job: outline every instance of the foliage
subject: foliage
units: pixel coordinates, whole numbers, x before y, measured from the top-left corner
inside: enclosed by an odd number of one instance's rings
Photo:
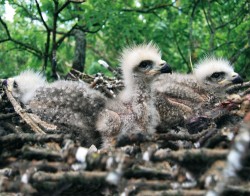
[[[85,72],[93,74],[99,71],[110,73],[98,65],[97,60],[102,59],[106,61],[115,68],[119,64],[118,59],[122,47],[135,43],[140,43],[152,40],[159,45],[163,53],[163,58],[172,66],[174,70],[184,72],[190,72],[192,68],[190,61],[194,64],[206,54],[212,54],[227,58],[236,66],[236,70],[249,79],[250,73],[250,51],[249,47],[250,41],[250,19],[249,15],[250,11],[250,5],[248,0],[235,0],[231,1],[223,0],[196,0],[192,1],[186,0],[155,0],[151,1],[147,0],[117,0],[113,3],[108,0],[89,0],[85,2],[77,3],[66,0],[57,0],[51,1],[43,0],[39,0],[40,9],[47,25],[52,29],[56,1],[60,7],[69,2],[66,7],[62,10],[58,16],[56,34],[57,41],[64,37],[63,41],[57,45],[57,70],[61,75],[65,75],[71,68],[67,66],[72,63],[74,56],[74,50],[75,42],[74,38],[70,32],[72,28],[78,28],[85,32],[87,41],[86,54],[86,61]],[[1,16],[0,31],[0,78],[15,74],[28,67],[41,70],[45,65],[46,44],[50,45],[49,52],[51,61],[53,44],[52,41],[47,42],[47,33],[46,28],[41,20],[35,1],[17,0],[0,0],[1,6],[8,2],[15,10],[15,16],[13,21],[9,21],[5,18]],[[8,36],[4,24],[5,22],[13,39],[12,41],[4,41]],[[47,73],[51,73],[52,67],[51,62],[46,66]],[[1,7],[0,12],[3,13],[7,11]]]

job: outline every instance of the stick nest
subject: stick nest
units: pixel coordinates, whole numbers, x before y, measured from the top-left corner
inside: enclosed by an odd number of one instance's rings
[[[228,89],[228,93],[238,93],[229,96],[226,100],[221,103],[224,107],[215,111],[211,125],[197,132],[194,126],[192,131],[180,128],[163,133],[157,133],[151,136],[139,135],[133,135],[117,139],[115,148],[108,150],[98,150],[93,146],[86,148],[79,146],[69,134],[50,134],[37,125],[38,119],[32,117],[28,111],[23,110],[20,104],[0,85],[0,194],[13,195],[17,193],[21,195],[140,195],[183,195],[187,196],[210,195],[250,195],[250,185],[249,181],[250,163],[249,145],[250,141],[250,107],[249,82],[242,85],[237,85]],[[95,77],[77,74],[74,79],[87,81],[94,88],[99,90],[109,97],[113,97],[124,87],[120,80],[106,78],[100,74]],[[240,101],[234,102],[235,95]]]

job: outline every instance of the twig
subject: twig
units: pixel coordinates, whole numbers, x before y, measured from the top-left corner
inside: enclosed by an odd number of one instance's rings
[[[250,81],[246,82],[242,83],[244,84],[238,84],[231,86],[226,89],[226,93],[231,94],[236,92],[242,89],[250,87]]]
[[[124,190],[124,195],[135,195],[136,192],[137,194],[146,190],[152,190],[156,191],[163,190],[171,189],[171,182],[173,181],[167,180],[154,180],[132,179],[128,181],[127,184],[126,188]]]
[[[13,117],[17,115],[16,113],[10,113],[4,114],[0,113],[0,120],[3,120]]]
[[[22,133],[22,131],[21,127],[13,125],[12,123],[6,122],[1,122],[1,126],[5,129],[11,132],[13,132],[17,134]]]
[[[223,194],[226,190],[232,180],[237,178],[238,174],[238,172],[242,169],[244,165],[244,161],[249,152],[250,136],[250,122],[242,123],[239,134],[236,136],[234,144],[231,149],[228,155],[227,160],[227,164],[225,168],[224,168],[222,180],[217,183],[213,190],[210,190],[207,194],[207,196],[213,194],[214,196],[218,196]]]
[[[192,149],[184,150],[172,151],[160,149],[161,150],[159,150],[152,154],[151,160],[155,162],[163,161],[165,160],[169,160],[181,163],[188,161],[196,160],[196,161],[200,160],[204,160],[208,162],[211,161],[222,159],[225,159],[229,151],[228,150],[220,149],[213,150],[209,149]]]
[[[241,93],[240,94],[239,92],[240,96],[244,96],[245,95],[250,94],[250,88],[248,88]]]
[[[5,90],[5,91],[8,98],[12,104],[16,113],[20,115],[21,118],[31,127],[34,132],[42,134],[46,134],[43,130],[39,128],[37,124],[36,125],[30,117],[28,113],[24,112],[24,111],[20,105],[14,98],[11,93],[6,87]]]
[[[68,135],[50,134],[43,135],[39,134],[31,134],[25,133],[22,133],[18,134],[11,134],[4,136],[0,137],[0,149],[7,149],[16,147],[17,143],[20,147],[28,142],[33,143],[38,143],[55,142],[61,142],[65,139],[71,137]]]
[[[123,135],[123,136],[118,138],[116,142],[116,147],[122,147],[120,146],[130,145],[135,143],[138,144],[148,142],[153,142],[157,143],[161,140],[168,141],[178,141],[178,140],[195,142],[200,139],[204,137],[208,138],[205,136],[210,133],[210,134],[217,130],[215,129],[209,129],[207,130],[206,130],[196,134],[191,134],[185,133],[187,134],[173,133],[160,134],[148,135],[139,134]]]
[[[205,192],[204,190],[167,190],[165,191],[142,191],[137,194],[137,196],[153,195],[156,196],[168,195],[169,196],[204,196]]]
[[[62,181],[66,181],[67,183],[76,182],[79,180],[79,182],[94,183],[105,182],[105,179],[107,175],[107,172],[103,172],[97,171],[90,172],[86,171],[82,172],[76,171],[71,171],[67,172],[58,172],[54,174],[50,173],[42,172],[37,172],[31,177],[34,182],[38,182],[41,183],[49,181],[58,181],[56,182]]]
[[[25,145],[22,149],[22,154],[21,156],[26,159],[35,159],[39,160],[44,159],[56,161],[62,161],[63,159],[61,153],[58,153],[58,152],[46,149],[40,149],[32,147],[26,146]]]
[[[167,180],[168,179],[170,180],[174,178],[172,172],[163,170],[163,169],[159,171],[158,169],[148,167],[140,166],[135,166],[131,168],[128,168],[124,173],[124,177],[127,178],[141,178],[139,177],[150,179],[156,178],[159,179],[163,179]]]

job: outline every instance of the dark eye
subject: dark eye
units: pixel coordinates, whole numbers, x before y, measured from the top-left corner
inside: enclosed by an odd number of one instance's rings
[[[151,68],[153,63],[153,62],[149,60],[144,60],[146,61],[142,61],[139,65],[140,68],[146,68],[144,69],[148,68]]]
[[[14,81],[13,86],[14,88],[18,88],[18,84]]]
[[[210,76],[213,78],[219,78],[219,77],[224,75],[224,73],[222,72],[217,72],[215,73],[214,73]]]

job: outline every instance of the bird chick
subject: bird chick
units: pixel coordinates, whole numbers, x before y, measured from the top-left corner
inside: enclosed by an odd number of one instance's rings
[[[34,70],[27,70],[20,73],[20,74],[12,78],[10,78],[6,80],[3,82],[7,87],[9,91],[11,91],[13,96],[17,99],[24,104],[27,104],[35,95],[35,93],[37,89],[46,85],[47,85],[46,79],[41,73],[33,71]]]
[[[159,74],[172,72],[169,66],[165,61],[161,59],[161,54],[159,49],[156,45],[149,43],[124,49],[121,56],[120,61],[125,88],[116,98],[108,102],[105,110],[100,113],[97,124],[97,128],[101,133],[103,140],[103,148],[112,145],[113,139],[118,136],[141,133],[144,134],[151,134],[155,132],[155,128],[158,123],[159,117],[158,113],[154,105],[153,97],[153,93],[151,89],[152,80]]]
[[[226,85],[231,84],[243,83],[243,81],[239,74],[235,72],[229,61],[223,58],[207,57],[196,64],[194,71],[194,75],[197,80],[200,84],[206,84],[208,88],[217,89],[221,89],[225,87]]]
[[[225,90],[227,85],[231,84],[242,83],[243,81],[241,77],[235,72],[234,72],[233,68],[227,60],[220,58],[211,57],[207,57],[195,65],[194,73],[185,75],[186,74],[175,73],[168,77],[164,77],[164,75],[159,76],[153,85],[156,95],[156,106],[161,118],[161,122],[158,128],[160,131],[164,130],[169,127],[173,127],[177,125],[183,125],[184,122],[193,115],[200,114],[205,110],[203,109],[213,106],[213,103],[222,99],[225,95]]]
[[[95,130],[95,124],[99,111],[103,109],[105,105],[106,99],[101,93],[90,88],[89,85],[83,82],[77,82],[60,80],[50,84],[46,82],[45,77],[38,73],[31,70],[27,70],[12,78],[3,81],[4,85],[6,85],[9,91],[11,91],[13,96],[23,103],[26,109],[27,109],[37,116],[44,122],[51,123],[57,127],[57,129],[60,133],[71,134],[72,138],[76,138],[84,146],[89,146],[93,144],[97,146],[100,145],[100,136]]]
[[[88,84],[84,82],[59,80],[48,85],[38,89],[35,96],[29,103],[27,107],[34,113],[39,116],[43,120],[56,125],[61,132],[67,134],[71,134],[73,138],[79,141],[82,146],[90,147],[93,144],[99,147],[100,143],[100,135],[96,132],[95,125],[99,112],[104,108],[106,102],[106,98],[99,92],[95,90],[90,88]]]

